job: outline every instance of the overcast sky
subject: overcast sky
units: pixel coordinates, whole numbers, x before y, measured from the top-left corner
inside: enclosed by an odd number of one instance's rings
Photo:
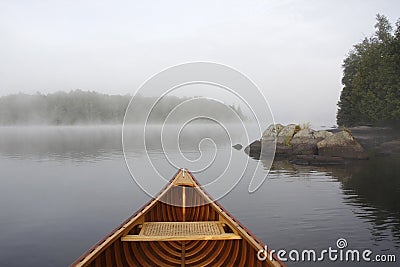
[[[262,90],[269,101],[277,122],[310,122],[314,125],[335,123],[336,106],[341,90],[342,62],[352,45],[373,33],[376,13],[385,14],[393,24],[400,16],[400,1],[395,0],[357,1],[207,1],[106,1],[94,0],[66,1],[50,0],[44,1],[0,0],[0,95],[21,92],[26,93],[64,91],[74,89],[91,90],[112,94],[132,93],[150,76],[169,66],[190,61],[211,61],[229,65],[248,75]]]

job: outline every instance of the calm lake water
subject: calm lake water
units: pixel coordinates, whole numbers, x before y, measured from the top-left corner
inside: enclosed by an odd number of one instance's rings
[[[133,180],[126,166],[122,151],[120,126],[93,126],[85,127],[0,127],[0,266],[67,266],[150,199]],[[382,157],[341,166],[323,167],[296,166],[284,161],[275,162],[265,183],[253,194],[248,193],[250,174],[246,173],[234,190],[218,201],[271,248],[290,250],[314,249],[318,251],[331,247],[336,249],[336,239],[345,237],[349,249],[370,249],[375,254],[395,254],[398,263],[400,259],[400,160],[388,157]],[[268,163],[251,160],[241,151],[231,149],[231,143],[217,139],[218,153],[232,154],[233,172],[241,173],[239,162],[249,161],[249,166],[262,165],[255,175],[262,176],[267,173]],[[148,148],[150,156],[166,176],[172,177],[176,170],[167,163],[158,146]],[[393,263],[351,263],[327,262],[321,263],[288,262],[288,266],[398,266]],[[133,149],[130,156],[134,166],[144,175],[147,155]],[[205,185],[213,176],[217,176],[222,167],[194,175]],[[200,155],[197,147],[182,144],[182,149],[189,159]],[[202,148],[205,155],[214,153],[214,146],[205,144]],[[179,153],[170,151],[169,156],[173,158]],[[239,136],[234,138],[236,143],[244,140]],[[215,165],[219,165],[218,156]]]

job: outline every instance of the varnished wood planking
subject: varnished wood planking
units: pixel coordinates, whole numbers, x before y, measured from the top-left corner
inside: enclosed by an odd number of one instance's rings
[[[183,252],[181,242],[123,242],[119,241],[110,246],[94,260],[90,266],[95,267],[118,266],[180,266],[182,261],[181,256]],[[260,262],[257,258],[256,252],[248,243],[243,240],[225,240],[223,241],[187,241],[185,248],[185,266],[268,266],[267,262]],[[116,250],[116,246],[123,246],[123,253],[120,253],[121,250]],[[118,262],[118,265],[110,262],[107,258],[112,256],[113,262]]]
[[[167,202],[158,202],[145,216],[145,221],[152,222],[162,222],[164,221],[169,222],[192,221],[214,221],[218,220],[219,216],[217,212],[213,209],[211,205],[206,203],[202,197],[195,188],[187,187],[185,191],[186,195],[185,220],[183,218],[182,197],[178,194],[182,194],[182,186],[173,186],[169,192],[167,192],[161,200]],[[172,205],[166,203],[171,203],[175,205]]]

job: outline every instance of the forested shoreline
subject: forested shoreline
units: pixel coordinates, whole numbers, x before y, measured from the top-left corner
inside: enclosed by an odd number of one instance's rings
[[[386,17],[378,14],[376,18],[375,33],[370,37],[355,45],[348,55],[345,59],[343,65],[343,76],[342,83],[344,86],[338,103],[337,124],[343,126],[355,126],[359,125],[382,126],[389,126],[400,127],[400,18],[397,22],[395,31]]]
[[[119,124],[123,122],[125,111],[132,96],[130,95],[114,95],[102,94],[92,91],[73,90],[69,92],[60,92],[45,94],[39,93],[33,94],[26,94],[20,93],[0,97],[0,125],[39,125],[63,125],[86,124]],[[162,99],[152,111],[151,122],[160,122],[164,121],[170,111],[176,106],[189,98],[173,96],[167,96]],[[207,108],[212,109],[216,107],[211,100],[202,99],[193,103],[193,108]],[[137,96],[141,98],[139,102],[143,109],[150,107],[156,102],[156,97]],[[226,105],[237,113],[241,118],[245,118],[239,107],[231,106]],[[231,114],[219,108],[218,112],[225,116],[228,121],[230,118]],[[137,114],[138,118],[146,115],[144,111],[143,114]]]

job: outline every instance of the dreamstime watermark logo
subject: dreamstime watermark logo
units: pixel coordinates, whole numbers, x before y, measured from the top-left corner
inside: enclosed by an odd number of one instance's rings
[[[257,252],[257,260],[264,261],[268,259],[271,261],[275,260],[276,258],[284,262],[290,261],[295,262],[303,261],[304,262],[321,262],[325,261],[340,262],[358,262],[362,261],[365,262],[396,262],[396,255],[392,254],[373,254],[373,251],[368,249],[363,250],[353,249],[346,249],[348,245],[346,238],[339,238],[336,242],[336,247],[328,247],[328,249],[323,249],[318,251],[313,249],[308,249],[300,251],[295,249],[288,251],[282,249],[277,251],[275,250],[269,250],[267,246]]]
[[[337,248],[342,249],[346,248],[348,244],[347,245],[347,240],[343,238],[339,238],[336,242],[336,244]]]
[[[124,118],[122,136],[123,151],[126,164],[132,177],[142,190],[153,198],[168,181],[176,170],[183,168],[187,169],[196,176],[197,172],[208,177],[208,181],[201,181],[202,187],[212,189],[214,198],[218,200],[234,188],[245,175],[249,179],[248,192],[255,192],[262,184],[268,175],[255,175],[257,168],[269,170],[274,157],[276,140],[272,140],[262,148],[263,163],[249,164],[249,160],[234,160],[232,148],[240,135],[242,143],[246,145],[259,138],[267,125],[274,123],[273,114],[265,97],[256,85],[244,74],[228,66],[209,62],[191,62],[167,68],[149,79],[135,92],[126,110]],[[160,199],[168,204],[179,205],[167,199]]]

